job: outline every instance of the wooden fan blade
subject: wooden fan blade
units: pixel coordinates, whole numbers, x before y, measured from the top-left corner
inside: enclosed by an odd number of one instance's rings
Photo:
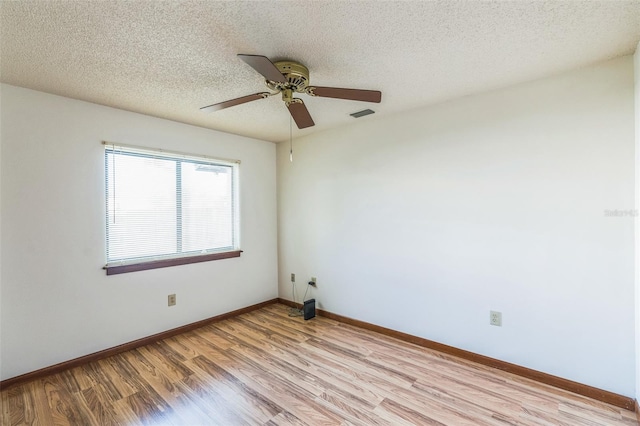
[[[310,95],[315,96],[351,100],[381,103],[381,91],[365,90],[327,87],[311,87],[308,91]]]
[[[237,56],[254,69],[262,75],[268,80],[277,82],[286,83],[287,81],[283,74],[277,68],[267,57],[258,55],[250,55],[238,54]]]
[[[309,112],[304,103],[300,100],[296,98],[296,102],[293,102],[288,105],[287,106],[291,115],[296,123],[297,127],[301,129],[316,125],[311,117]]]
[[[201,111],[209,113],[223,109],[241,104],[268,97],[270,93],[263,92],[265,93],[258,93],[234,99],[215,104],[200,108]]]

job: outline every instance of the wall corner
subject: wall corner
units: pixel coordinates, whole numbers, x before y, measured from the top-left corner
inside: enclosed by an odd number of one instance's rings
[[[635,367],[635,399],[640,402],[640,219],[637,215],[635,218],[635,251],[634,255],[635,265]],[[640,205],[640,43],[639,41],[634,56],[634,85],[635,105],[634,109],[635,127],[635,206],[636,212],[639,211]]]

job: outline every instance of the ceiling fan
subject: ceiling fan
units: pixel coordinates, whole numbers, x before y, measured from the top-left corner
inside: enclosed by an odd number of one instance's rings
[[[302,99],[292,97],[294,92],[303,93],[313,96],[380,103],[381,99],[381,91],[352,89],[314,86],[309,86],[309,71],[307,67],[299,63],[291,61],[280,61],[273,63],[266,56],[238,54],[238,57],[266,78],[266,86],[274,92],[262,92],[234,99],[200,108],[204,112],[211,112],[276,95],[282,93],[282,99],[285,103],[298,128],[302,129],[313,126],[314,122]]]

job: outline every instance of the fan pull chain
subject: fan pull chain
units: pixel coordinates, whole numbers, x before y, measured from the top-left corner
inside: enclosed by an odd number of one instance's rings
[[[290,155],[290,161],[292,164],[293,160],[293,156],[292,139],[292,118],[290,114],[290,118]]]

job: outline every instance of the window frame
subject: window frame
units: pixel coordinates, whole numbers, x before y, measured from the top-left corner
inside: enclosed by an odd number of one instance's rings
[[[103,142],[104,148],[104,168],[105,221],[104,225],[105,237],[105,257],[107,261],[103,268],[107,275],[111,275],[153,269],[239,257],[241,256],[240,241],[241,214],[239,199],[239,160],[232,160],[166,150],[135,146],[109,142]],[[109,232],[108,224],[109,212],[109,178],[108,157],[110,153],[116,153],[119,149],[129,155],[147,158],[155,158],[176,161],[176,169],[183,162],[231,167],[232,173],[232,201],[233,205],[232,228],[232,247],[225,247],[220,250],[210,249],[204,253],[200,251],[182,252],[177,251],[173,254],[149,256],[148,261],[141,257],[109,261],[108,256]],[[177,229],[182,229],[180,224],[177,220],[176,225]],[[177,236],[178,242],[183,236]],[[176,177],[180,173],[176,170]],[[177,198],[180,191],[176,191]],[[177,204],[182,202],[176,199]]]

